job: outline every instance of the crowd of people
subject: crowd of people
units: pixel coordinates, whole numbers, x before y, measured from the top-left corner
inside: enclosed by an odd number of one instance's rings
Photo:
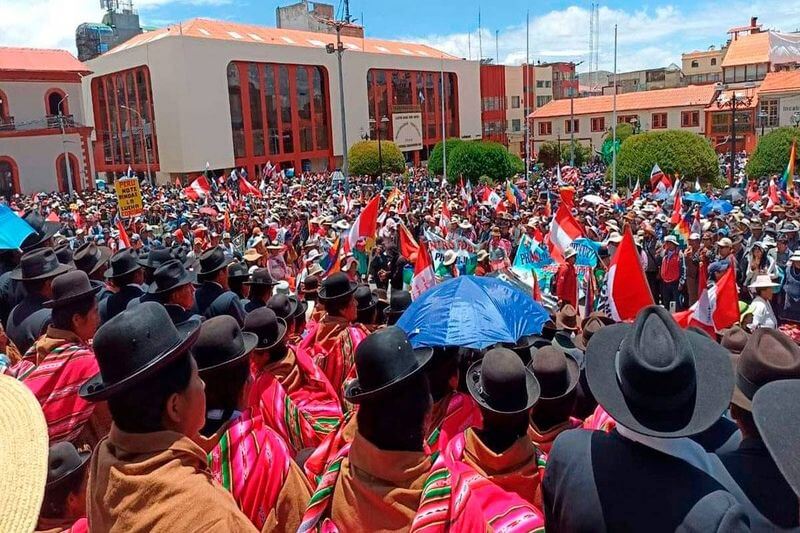
[[[114,192],[103,190],[13,196],[6,203],[31,229],[17,248],[0,250],[0,453],[7,496],[0,505],[1,531],[544,531],[776,531],[800,529],[800,408],[800,348],[793,337],[800,318],[800,210],[791,200],[771,202],[770,182],[750,183],[727,206],[703,212],[674,186],[613,191],[599,168],[536,172],[501,184],[446,182],[420,168],[399,176],[332,178],[330,174],[270,175],[243,186],[244,175],[210,176],[208,189],[142,183],[143,213],[121,219]],[[537,332],[479,349],[459,345],[421,346],[397,324],[419,293],[412,277],[432,262],[437,285],[464,275],[499,276],[541,303],[550,317]],[[606,291],[610,268],[624,239],[632,239],[652,303],[622,322]],[[716,283],[733,273],[739,312],[724,326],[676,322],[676,313],[707,305]],[[557,212],[568,212],[593,255],[588,267],[574,248],[558,249]],[[544,279],[519,255],[553,257]],[[722,202],[723,192],[706,187],[707,200]],[[452,312],[439,321],[459,321]]]

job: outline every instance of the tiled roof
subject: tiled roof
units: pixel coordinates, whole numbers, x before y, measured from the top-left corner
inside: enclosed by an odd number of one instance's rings
[[[790,71],[772,72],[768,73],[758,90],[759,95],[770,93],[778,93],[792,91],[800,91],[800,71]]]
[[[726,67],[759,63],[765,63],[770,61],[770,32],[763,32],[754,34],[742,35],[732,41],[722,62],[722,67]]]
[[[717,100],[709,102],[707,109],[711,111],[726,109],[731,109],[728,107],[723,107],[717,104],[717,101],[725,102],[731,100],[735,96],[739,99],[737,103],[737,109],[751,109],[757,107],[758,101],[755,89],[741,89],[739,90],[725,90],[720,92]],[[745,105],[742,97],[750,97],[751,99],[749,105]]]
[[[5,47],[0,47],[0,71],[48,72],[88,73],[89,69],[81,62],[66,50]]]
[[[138,35],[108,52],[112,53],[130,48],[169,36],[184,36],[251,43],[318,48],[324,48],[327,43],[335,41],[335,35],[305,31],[276,28],[199,18],[195,18],[185,22]],[[426,45],[368,38],[342,36],[342,41],[348,51],[406,56],[453,59],[457,58]]]
[[[686,87],[626,93],[617,95],[617,113],[675,107],[706,106],[712,100],[715,90],[714,85],[703,85],[695,86],[691,85]],[[597,114],[611,112],[613,107],[613,95],[604,95],[574,99],[574,115],[580,115]],[[534,118],[562,117],[570,114],[570,99],[561,99],[552,101],[530,114]]]

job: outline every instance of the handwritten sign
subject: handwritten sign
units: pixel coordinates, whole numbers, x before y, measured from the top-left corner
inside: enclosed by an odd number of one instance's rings
[[[134,178],[116,180],[115,187],[120,216],[124,218],[141,215],[143,212],[143,206],[142,195],[138,179]]]

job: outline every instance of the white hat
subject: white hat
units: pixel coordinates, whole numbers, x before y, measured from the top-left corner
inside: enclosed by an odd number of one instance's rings
[[[660,213],[656,215],[656,220],[660,222],[665,223],[667,220],[667,218],[665,214],[664,213]]]
[[[700,234],[696,233],[691,233],[689,236],[689,240],[700,240],[701,238]]]
[[[673,235],[669,235],[664,238],[664,243],[671,243],[677,246],[679,245],[677,238]]]
[[[457,256],[456,252],[453,250],[447,250],[444,255],[443,264],[443,265],[447,266],[451,266],[452,265],[456,262]]]
[[[607,239],[608,242],[618,244],[622,241],[623,238],[618,231],[614,231],[609,234],[609,235]]]
[[[564,258],[565,260],[577,255],[577,252],[574,248],[570,247],[564,253]]]
[[[304,259],[306,263],[307,262],[311,262],[317,259],[322,255],[320,251],[316,249],[311,249],[306,255]]]
[[[790,257],[787,263],[787,264],[793,261],[800,261],[800,250],[795,250]]]
[[[464,220],[458,223],[459,228],[466,230],[472,229],[472,225],[468,220]]]
[[[351,226],[350,225],[346,220],[342,219],[340,219],[333,225],[336,229],[344,231],[349,230]]]
[[[605,221],[605,224],[606,226],[611,228],[617,230],[619,229],[618,225],[616,221],[612,219]]]
[[[720,247],[732,247],[733,243],[731,239],[726,237],[722,237],[716,244]]]
[[[761,241],[764,246],[769,247],[773,247],[777,246],[777,243],[774,238],[770,235],[767,235],[763,237]]]
[[[755,279],[747,288],[753,289],[774,287],[778,287],[779,285],[772,281],[771,277],[767,274],[758,274]]]
[[[289,286],[288,282],[284,280],[280,280],[276,285],[274,291],[275,294],[280,294],[289,295]]]
[[[533,217],[528,221],[527,226],[530,228],[537,228],[539,222],[539,218],[537,217]]]

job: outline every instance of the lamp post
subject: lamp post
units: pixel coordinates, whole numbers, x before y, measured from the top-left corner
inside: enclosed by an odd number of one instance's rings
[[[148,148],[146,140],[146,132],[143,130],[146,124],[140,112],[136,110],[124,105],[120,105],[121,108],[133,113],[137,115],[142,126],[142,131],[145,136],[143,144],[144,151],[145,155],[147,176],[148,182],[152,187],[153,184],[151,175],[150,162]]]
[[[377,136],[378,147],[379,163],[379,175],[382,175],[382,137],[381,135],[384,128],[388,123],[389,119],[385,114],[380,120],[380,123],[377,123],[374,118],[369,120],[371,126],[376,130]]]
[[[61,131],[61,137],[62,147],[64,154],[64,161],[66,170],[67,182],[67,191],[70,196],[72,193],[72,175],[70,162],[66,139],[64,115],[62,111],[62,105],[64,101],[68,99],[70,93],[66,93],[57,104],[59,124]]]
[[[742,105],[746,108],[750,106],[752,102],[752,96],[737,94],[733,91],[731,97],[727,98],[722,94],[717,98],[716,103],[718,109],[731,108],[731,124],[730,147],[730,165],[729,184],[732,185],[734,181],[736,170],[736,160],[735,156],[736,150],[736,111],[738,106]]]
[[[791,120],[795,128],[796,128],[800,127],[800,111],[795,111],[792,116]]]
[[[761,110],[758,114],[761,130],[761,137],[763,137],[765,133],[765,126],[768,115],[765,111]]]
[[[337,54],[340,106],[340,110],[342,122],[341,126],[343,147],[342,172],[346,178],[348,174],[349,165],[348,162],[348,148],[346,126],[346,115],[343,78],[342,65],[342,54],[346,50],[341,40],[341,30],[348,23],[344,21],[329,21],[328,24],[334,27],[336,34],[336,44],[330,43],[326,44],[326,52],[329,54]]]
[[[572,70],[570,74],[570,85],[569,89],[570,95],[570,166],[574,166],[575,153],[574,151],[575,147],[574,132],[575,128],[574,113],[574,105],[575,89],[572,84],[576,80],[575,69],[585,62],[581,61],[577,63],[571,61]]]

